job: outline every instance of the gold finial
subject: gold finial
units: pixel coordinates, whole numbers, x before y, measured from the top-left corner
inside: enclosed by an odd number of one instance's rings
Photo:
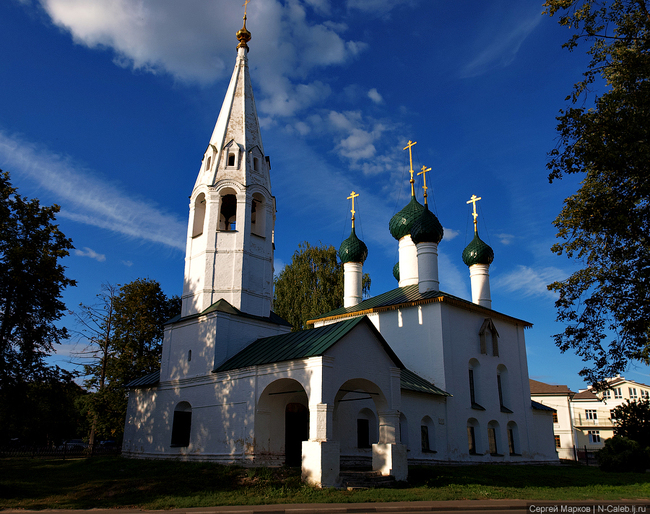
[[[424,200],[424,204],[427,205],[427,189],[428,189],[426,185],[426,173],[432,170],[430,169],[432,168],[427,168],[423,165],[421,169],[423,170],[416,175],[420,176],[418,175],[423,175],[423,180]]]
[[[247,4],[252,0],[245,0],[245,2],[243,5],[245,8],[243,19],[243,27],[237,32],[236,36],[239,41],[237,48],[245,48],[248,53],[249,49],[247,44],[251,39],[251,33],[246,29],[247,11]]]
[[[351,218],[352,224],[352,228],[354,228],[355,223],[355,214],[354,203],[354,199],[360,195],[352,190],[351,195],[346,199],[351,199],[352,201],[352,205],[351,212],[352,216]]]
[[[482,198],[477,196],[473,194],[470,200],[466,202],[467,204],[472,203],[473,205],[473,212],[472,214],[474,218],[474,228],[476,234],[477,232],[477,219],[478,215],[476,209],[476,202]]]
[[[410,176],[411,192],[413,197],[415,196],[414,183],[413,173],[414,174],[412,159],[412,152],[411,147],[418,143],[416,142],[412,142],[410,139],[407,145],[404,149],[404,150],[408,149],[409,151],[410,165]]]

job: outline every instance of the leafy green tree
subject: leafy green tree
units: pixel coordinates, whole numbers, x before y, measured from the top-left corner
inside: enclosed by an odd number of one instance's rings
[[[307,328],[306,321],[316,316],[343,306],[344,284],[344,275],[343,266],[337,259],[337,250],[332,246],[312,246],[307,242],[303,242],[292,256],[292,260],[276,277],[274,281],[274,297],[273,308],[274,312],[290,323],[295,331]],[[362,281],[363,294],[367,295],[370,288],[371,280],[368,274],[364,274]]]
[[[75,285],[75,281],[66,277],[64,266],[59,262],[73,247],[70,239],[66,238],[54,222],[59,206],[42,207],[37,199],[28,200],[19,195],[11,185],[8,173],[0,171],[0,389],[5,389],[15,383],[37,377],[46,367],[43,359],[53,351],[54,346],[67,337],[67,329],[55,325],[65,313],[65,306],[60,299],[65,287]]]
[[[125,386],[130,381],[159,369],[165,322],[180,312],[180,298],[176,296],[170,298],[165,295],[157,281],[148,279],[138,279],[120,287],[104,284],[97,306],[82,306],[77,317],[88,346],[78,356],[88,357],[91,361],[84,366],[86,375],[85,386],[94,391],[81,402],[91,422],[91,442],[95,441],[96,435],[122,439],[127,402]]]
[[[559,145],[549,153],[549,182],[570,174],[579,174],[582,179],[580,190],[565,200],[563,209],[554,222],[560,242],[552,247],[552,252],[578,260],[583,267],[566,279],[549,285],[549,289],[558,292],[557,320],[565,324],[565,331],[555,336],[556,345],[563,351],[572,349],[591,365],[579,373],[592,383],[602,382],[604,378],[622,372],[630,361],[650,362],[650,243],[650,41],[650,15],[644,0],[548,0],[544,3],[548,15],[560,14],[559,23],[576,31],[564,46],[571,51],[584,42],[589,45],[590,64],[568,98],[573,105],[560,112],[557,128]]]
[[[613,416],[616,420],[616,426],[614,430],[615,435],[626,437],[637,442],[644,447],[650,445],[650,401],[646,400],[636,401],[630,402],[628,399],[625,404],[619,406],[614,409]]]

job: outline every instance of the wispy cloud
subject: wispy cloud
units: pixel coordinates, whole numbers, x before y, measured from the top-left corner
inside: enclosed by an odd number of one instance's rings
[[[459,231],[457,230],[452,229],[448,228],[444,228],[444,240],[446,241],[450,241],[457,237],[459,235]]]
[[[521,294],[525,297],[547,297],[551,299],[555,297],[555,294],[547,289],[547,285],[555,281],[560,280],[566,277],[566,273],[559,269],[554,267],[546,267],[537,269],[522,265],[518,265],[516,269],[511,272],[504,274],[495,276],[492,283],[494,288],[504,290],[508,292]]]
[[[29,178],[41,188],[50,192],[62,208],[59,216],[81,223],[105,229],[141,240],[159,244],[184,251],[186,226],[177,216],[163,211],[157,206],[143,199],[127,194],[114,185],[110,184],[95,173],[65,156],[57,155],[19,137],[0,130],[0,166]]]
[[[370,99],[375,103],[377,104],[381,104],[384,102],[383,98],[376,88],[373,88],[369,90],[367,94]]]
[[[510,245],[514,239],[515,237],[514,235],[506,233],[498,233],[500,234],[495,234],[495,235],[503,245]]]
[[[478,41],[481,49],[475,57],[461,69],[461,77],[468,78],[479,76],[494,68],[505,67],[512,63],[524,41],[543,19],[540,7],[533,12],[519,13],[513,10],[513,15],[502,22],[502,30],[496,33],[492,31]]]
[[[106,260],[106,256],[104,254],[100,254],[96,252],[90,248],[84,246],[83,250],[77,249],[74,252],[75,255],[83,257],[88,257],[96,260],[99,262],[103,262]]]

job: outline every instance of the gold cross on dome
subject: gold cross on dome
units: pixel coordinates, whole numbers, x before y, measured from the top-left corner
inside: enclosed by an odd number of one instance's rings
[[[473,212],[472,214],[474,218],[474,222],[475,232],[477,229],[477,219],[478,215],[476,209],[476,202],[482,198],[477,196],[473,194],[470,200],[466,202],[467,204],[472,203],[473,205]]]
[[[410,167],[410,178],[411,190],[412,196],[415,196],[414,187],[414,180],[413,175],[414,173],[412,159],[412,152],[411,147],[418,143],[417,142],[413,142],[409,140],[407,145],[403,150],[409,149]]]
[[[352,191],[351,194],[347,199],[351,199],[352,201],[352,206],[351,210],[352,218],[352,226],[354,227],[355,214],[354,203],[354,199],[359,196],[359,194]]]
[[[245,8],[244,16],[246,16],[247,10],[247,4],[252,0],[245,0],[245,3],[243,5]]]
[[[427,168],[423,165],[421,169],[423,170],[416,175],[420,176],[418,175],[423,175],[423,184],[424,196],[424,200],[425,206],[427,203],[427,189],[428,189],[426,185],[426,173],[432,170],[430,169],[432,168]]]

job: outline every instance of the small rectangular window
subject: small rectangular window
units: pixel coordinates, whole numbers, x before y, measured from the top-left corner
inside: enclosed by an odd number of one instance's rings
[[[597,420],[597,412],[598,411],[594,410],[587,409],[586,411],[585,409],[586,419],[589,420]]]
[[[469,376],[470,396],[471,403],[473,406],[476,402],[475,392],[474,379],[474,372],[471,368],[469,371]]]
[[[621,399],[622,397],[622,391],[620,387],[614,389],[614,398],[617,399]]]
[[[600,438],[599,431],[588,431],[589,441],[591,444],[600,443],[601,439]]]
[[[554,423],[558,423],[558,417],[557,412],[553,412],[553,421]]]
[[[630,399],[637,399],[637,389],[635,388],[629,388],[629,393]]]
[[[556,435],[554,436],[555,442],[555,447],[557,448],[561,448],[561,443],[560,436]]]

